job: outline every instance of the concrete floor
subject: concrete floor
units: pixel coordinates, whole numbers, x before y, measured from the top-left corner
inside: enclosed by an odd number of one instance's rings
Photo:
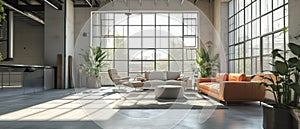
[[[114,103],[109,101],[103,102],[99,96],[93,96],[89,95],[89,92],[99,91],[99,89],[95,89],[87,91],[80,91],[72,89],[70,90],[50,90],[33,94],[19,95],[0,97],[0,129],[262,129],[262,108],[258,102],[248,103],[228,104],[229,109],[205,109],[199,110],[193,109],[176,109],[178,110],[160,109],[151,110],[115,109],[109,108],[106,103]],[[106,91],[111,89],[102,87],[100,94],[105,93]]]

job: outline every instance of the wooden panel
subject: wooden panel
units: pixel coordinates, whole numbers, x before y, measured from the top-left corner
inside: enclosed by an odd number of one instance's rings
[[[74,88],[73,82],[72,75],[73,72],[71,71],[73,70],[72,65],[73,64],[72,60],[72,56],[68,56],[68,88]]]
[[[62,56],[63,55],[59,54],[57,56],[57,87],[55,88],[60,89],[64,88],[62,86]]]

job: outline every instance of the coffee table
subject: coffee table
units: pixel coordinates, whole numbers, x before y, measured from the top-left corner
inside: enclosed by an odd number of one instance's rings
[[[155,98],[160,99],[158,98],[169,99],[183,98],[184,96],[184,87],[177,85],[160,85],[156,87],[154,93],[155,91]]]
[[[144,82],[138,81],[130,81],[125,84],[126,85],[127,85],[131,87],[135,88],[135,92],[137,88],[140,88],[142,92],[143,88],[142,88],[144,84]]]

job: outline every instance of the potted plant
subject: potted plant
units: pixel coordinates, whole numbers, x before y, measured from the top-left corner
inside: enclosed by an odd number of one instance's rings
[[[200,69],[200,74],[201,74],[200,76],[204,78],[211,77],[215,76],[217,71],[216,68],[217,70],[219,66],[218,62],[219,54],[217,54],[213,56],[211,56],[210,52],[205,50],[206,49],[202,47],[198,50],[196,50],[196,52],[199,58],[197,60],[196,58],[196,63],[197,63]]]
[[[105,67],[106,65],[106,63],[104,63],[104,60],[106,57],[107,56],[105,51],[103,51],[101,47],[97,46],[96,47],[90,46],[89,50],[79,55],[81,55],[82,56],[86,63],[81,65],[85,70],[86,73],[88,77],[87,78],[87,87],[94,88],[102,87],[101,86],[101,81],[100,74],[101,68]]]
[[[273,106],[263,106],[263,127],[266,129],[281,129],[285,128],[287,129],[298,128],[298,126],[293,126],[293,118],[291,113],[295,108],[299,108],[300,83],[299,79],[300,67],[300,46],[293,43],[289,43],[288,46],[291,51],[295,56],[288,59],[285,59],[281,54],[282,50],[276,49],[272,51],[272,57],[275,62],[271,65],[273,66],[273,70],[268,70],[274,77],[268,76],[260,76],[264,81],[260,83],[260,87],[261,86],[271,87],[267,91],[271,92],[275,98]]]

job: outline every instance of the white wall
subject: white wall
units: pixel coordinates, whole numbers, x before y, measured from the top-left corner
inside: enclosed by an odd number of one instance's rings
[[[19,21],[15,20],[14,25],[14,62],[12,63],[23,64],[30,64],[43,65],[44,51],[44,29],[42,24],[37,26],[34,26],[27,23],[23,21]]]
[[[64,14],[63,10],[57,10],[45,3],[45,26],[44,24],[45,29],[44,52],[44,61],[45,65],[56,66],[57,66],[57,54],[63,54],[64,34]]]

